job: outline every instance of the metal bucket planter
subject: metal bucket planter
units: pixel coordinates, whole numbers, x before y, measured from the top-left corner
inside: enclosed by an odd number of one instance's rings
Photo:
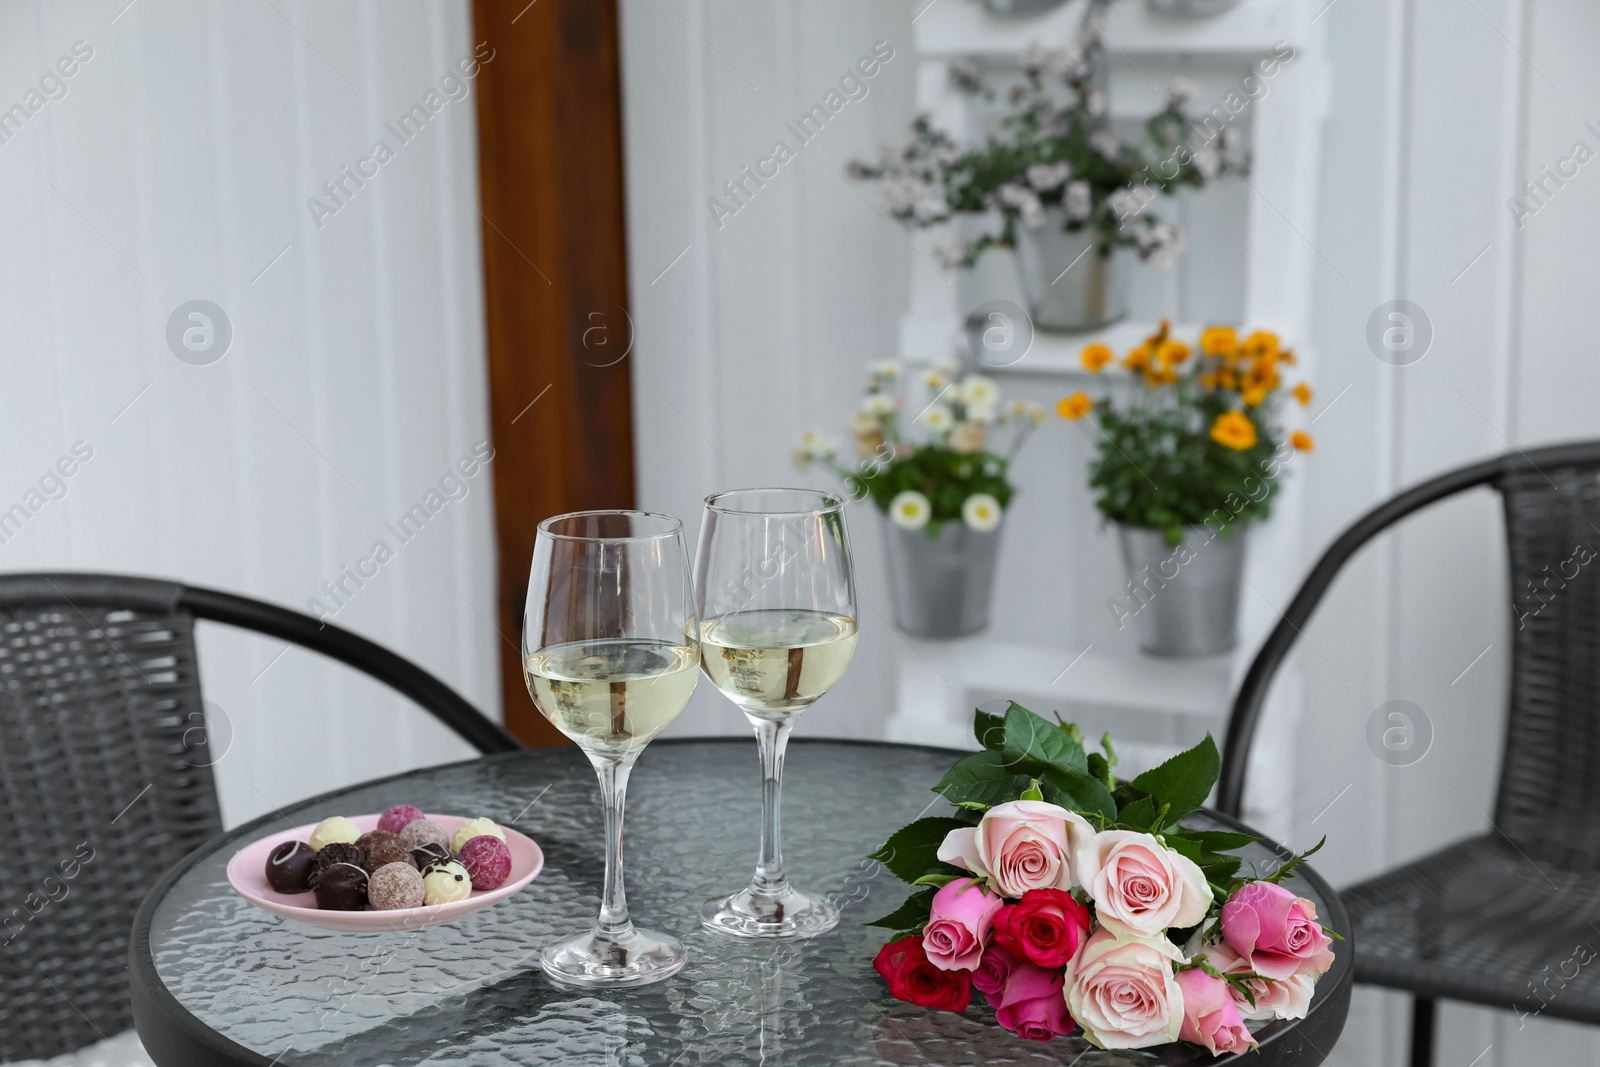
[[[1237,643],[1237,621],[1246,545],[1246,531],[1240,528],[1231,538],[1215,537],[1207,527],[1187,527],[1184,542],[1174,549],[1166,545],[1161,531],[1118,525],[1119,538],[1130,585],[1118,619],[1125,624],[1131,620],[1138,630],[1141,649],[1149,654],[1168,657],[1194,657],[1216,655],[1234,650]]]
[[[930,537],[925,530],[905,530],[885,520],[889,580],[896,626],[906,634],[919,637],[953,638],[977,633],[988,628],[994,578],[1002,528],[987,532],[976,532],[957,520],[943,523],[937,535]]]
[[[1099,231],[1087,228],[1072,232],[1062,230],[1064,214],[1058,206],[1046,209],[1046,222],[1036,230],[1018,226],[1016,254],[1022,283],[1029,305],[1029,311],[1037,328],[1074,332],[1098,329],[1123,319],[1127,313],[1126,272],[1120,269],[1115,254],[1106,256]]]

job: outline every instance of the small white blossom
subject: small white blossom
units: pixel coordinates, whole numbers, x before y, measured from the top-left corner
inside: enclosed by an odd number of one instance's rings
[[[1093,210],[1092,191],[1089,183],[1086,179],[1069,182],[1064,193],[1063,205],[1067,218],[1072,221],[1080,222],[1088,219]]]
[[[1137,238],[1140,257],[1155,266],[1165,269],[1172,267],[1186,247],[1186,238],[1182,231],[1170,224],[1160,223],[1139,231]]]
[[[967,253],[967,249],[964,244],[948,241],[943,241],[935,244],[931,250],[932,257],[940,269],[949,270],[958,268],[964,264]]]
[[[1097,89],[1092,89],[1086,94],[1084,99],[1085,107],[1091,117],[1099,118],[1105,115],[1108,109],[1108,98],[1106,93]]]
[[[1185,110],[1199,98],[1201,91],[1199,84],[1191,78],[1183,77],[1175,77],[1168,82],[1166,89],[1166,95],[1169,106],[1177,110]]]
[[[963,504],[962,511],[963,522],[970,528],[979,532],[988,532],[997,528],[1000,524],[1003,512],[998,500],[989,493],[976,493],[968,497]]]
[[[888,380],[897,379],[903,373],[903,366],[899,361],[889,360],[876,363],[869,368],[869,372],[872,377]]]
[[[890,502],[888,509],[890,519],[898,527],[909,530],[919,530],[926,526],[931,516],[931,505],[926,496],[914,490],[906,490],[896,495]]]
[[[1122,153],[1122,146],[1114,132],[1109,129],[1101,128],[1092,132],[1087,139],[1089,148],[1107,160],[1116,160],[1120,158]]]
[[[1222,167],[1222,160],[1220,152],[1214,147],[1210,145],[1204,145],[1194,149],[1192,156],[1192,163],[1195,169],[1199,174],[1203,181],[1208,182],[1214,181],[1220,176]]]
[[[942,433],[950,429],[954,422],[953,415],[949,407],[942,404],[937,404],[930,407],[921,414],[917,420],[929,431],[935,433]]]
[[[1037,74],[1044,69],[1050,57],[1050,53],[1037,38],[1030,40],[1024,47],[1018,58],[1018,63],[1025,74]]]
[[[891,414],[896,410],[897,405],[894,397],[883,394],[871,394],[863,399],[861,407],[862,411],[873,416],[882,416]]]
[[[1140,215],[1145,205],[1144,199],[1131,188],[1124,187],[1113,191],[1107,198],[1107,202],[1120,222]]]
[[[969,406],[992,406],[999,401],[999,390],[992,380],[984,376],[975,374],[964,377],[952,391],[959,402]]]
[[[1051,164],[1038,163],[1030,165],[1025,172],[1029,185],[1038,192],[1046,192],[1059,186],[1071,177],[1071,165],[1065,161]]]

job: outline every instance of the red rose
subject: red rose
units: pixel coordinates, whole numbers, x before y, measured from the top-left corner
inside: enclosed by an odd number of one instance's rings
[[[1059,889],[1033,889],[1024,894],[1018,903],[1001,909],[994,917],[994,939],[1015,956],[1045,968],[1058,968],[1070,963],[1090,931],[1089,911],[1067,892]]]
[[[883,946],[874,961],[874,967],[889,985],[891,994],[897,999],[930,1008],[960,1012],[968,1007],[971,997],[971,972],[958,970],[942,970],[929,961],[922,944],[921,935],[912,935]]]

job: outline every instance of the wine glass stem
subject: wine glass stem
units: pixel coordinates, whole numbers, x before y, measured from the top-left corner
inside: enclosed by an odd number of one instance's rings
[[[615,937],[628,933],[632,929],[625,896],[623,861],[623,830],[626,789],[633,762],[632,757],[591,757],[599,782],[605,810],[606,862],[600,912],[596,929],[603,935]]]
[[[785,750],[791,726],[787,720],[775,721],[751,716],[758,742],[763,778],[763,813],[760,852],[752,888],[762,894],[779,895],[789,887],[782,857],[781,836],[781,790]]]

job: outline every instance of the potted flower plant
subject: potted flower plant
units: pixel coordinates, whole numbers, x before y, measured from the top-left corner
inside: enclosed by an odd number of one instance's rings
[[[1045,409],[1022,400],[1005,406],[992,380],[973,374],[958,379],[954,368],[938,364],[921,375],[922,397],[911,407],[901,389],[906,370],[892,361],[872,368],[863,402],[852,417],[851,429],[860,463],[852,469],[838,462],[834,445],[814,432],[803,435],[794,457],[800,469],[820,461],[842,478],[853,497],[870,499],[886,517],[889,570],[895,620],[902,631],[919,636],[958,637],[986,629],[1003,516],[1016,491],[1009,479],[1010,464],[1031,432],[1046,419]],[[1004,451],[995,450],[1000,437],[1006,438]]]
[[[1092,399],[1082,390],[1060,401],[1058,414],[1073,421],[1094,413],[1101,431],[1090,480],[1102,515],[1117,526],[1128,577],[1125,600],[1109,602],[1120,629],[1135,622],[1144,651],[1167,656],[1211,655],[1231,650],[1236,642],[1236,619],[1248,527],[1268,517],[1283,471],[1295,454],[1312,451],[1313,441],[1305,431],[1283,432],[1279,410],[1285,391],[1303,406],[1311,403],[1311,388],[1302,382],[1287,390],[1283,372],[1297,360],[1273,332],[1259,330],[1242,337],[1232,326],[1213,326],[1200,333],[1197,348],[1173,335],[1165,321],[1159,331],[1120,357],[1103,344],[1090,344],[1080,353],[1084,367],[1098,376],[1111,368],[1125,372],[1132,391],[1123,399]]]
[[[933,250],[946,266],[972,266],[988,248],[1014,248],[1035,324],[1047,329],[1086,330],[1114,322],[1125,314],[1125,285],[1111,264],[1115,250],[1132,247],[1144,260],[1169,267],[1184,250],[1184,234],[1147,209],[1154,199],[1186,187],[1199,188],[1244,169],[1238,128],[1196,123],[1187,114],[1200,89],[1189,79],[1173,79],[1162,107],[1145,122],[1137,139],[1124,140],[1112,129],[1104,83],[1103,43],[1095,19],[1084,19],[1074,43],[1053,52],[1032,41],[1018,58],[1022,79],[1001,94],[979,68],[966,60],[950,64],[949,77],[956,90],[991,102],[1002,94],[1010,109],[982,145],[963,147],[924,115],[914,121],[909,138],[881,145],[877,161],[850,163],[852,178],[878,180],[882,210],[908,227],[933,227],[963,215],[995,214],[999,227],[963,243],[942,243]]]

